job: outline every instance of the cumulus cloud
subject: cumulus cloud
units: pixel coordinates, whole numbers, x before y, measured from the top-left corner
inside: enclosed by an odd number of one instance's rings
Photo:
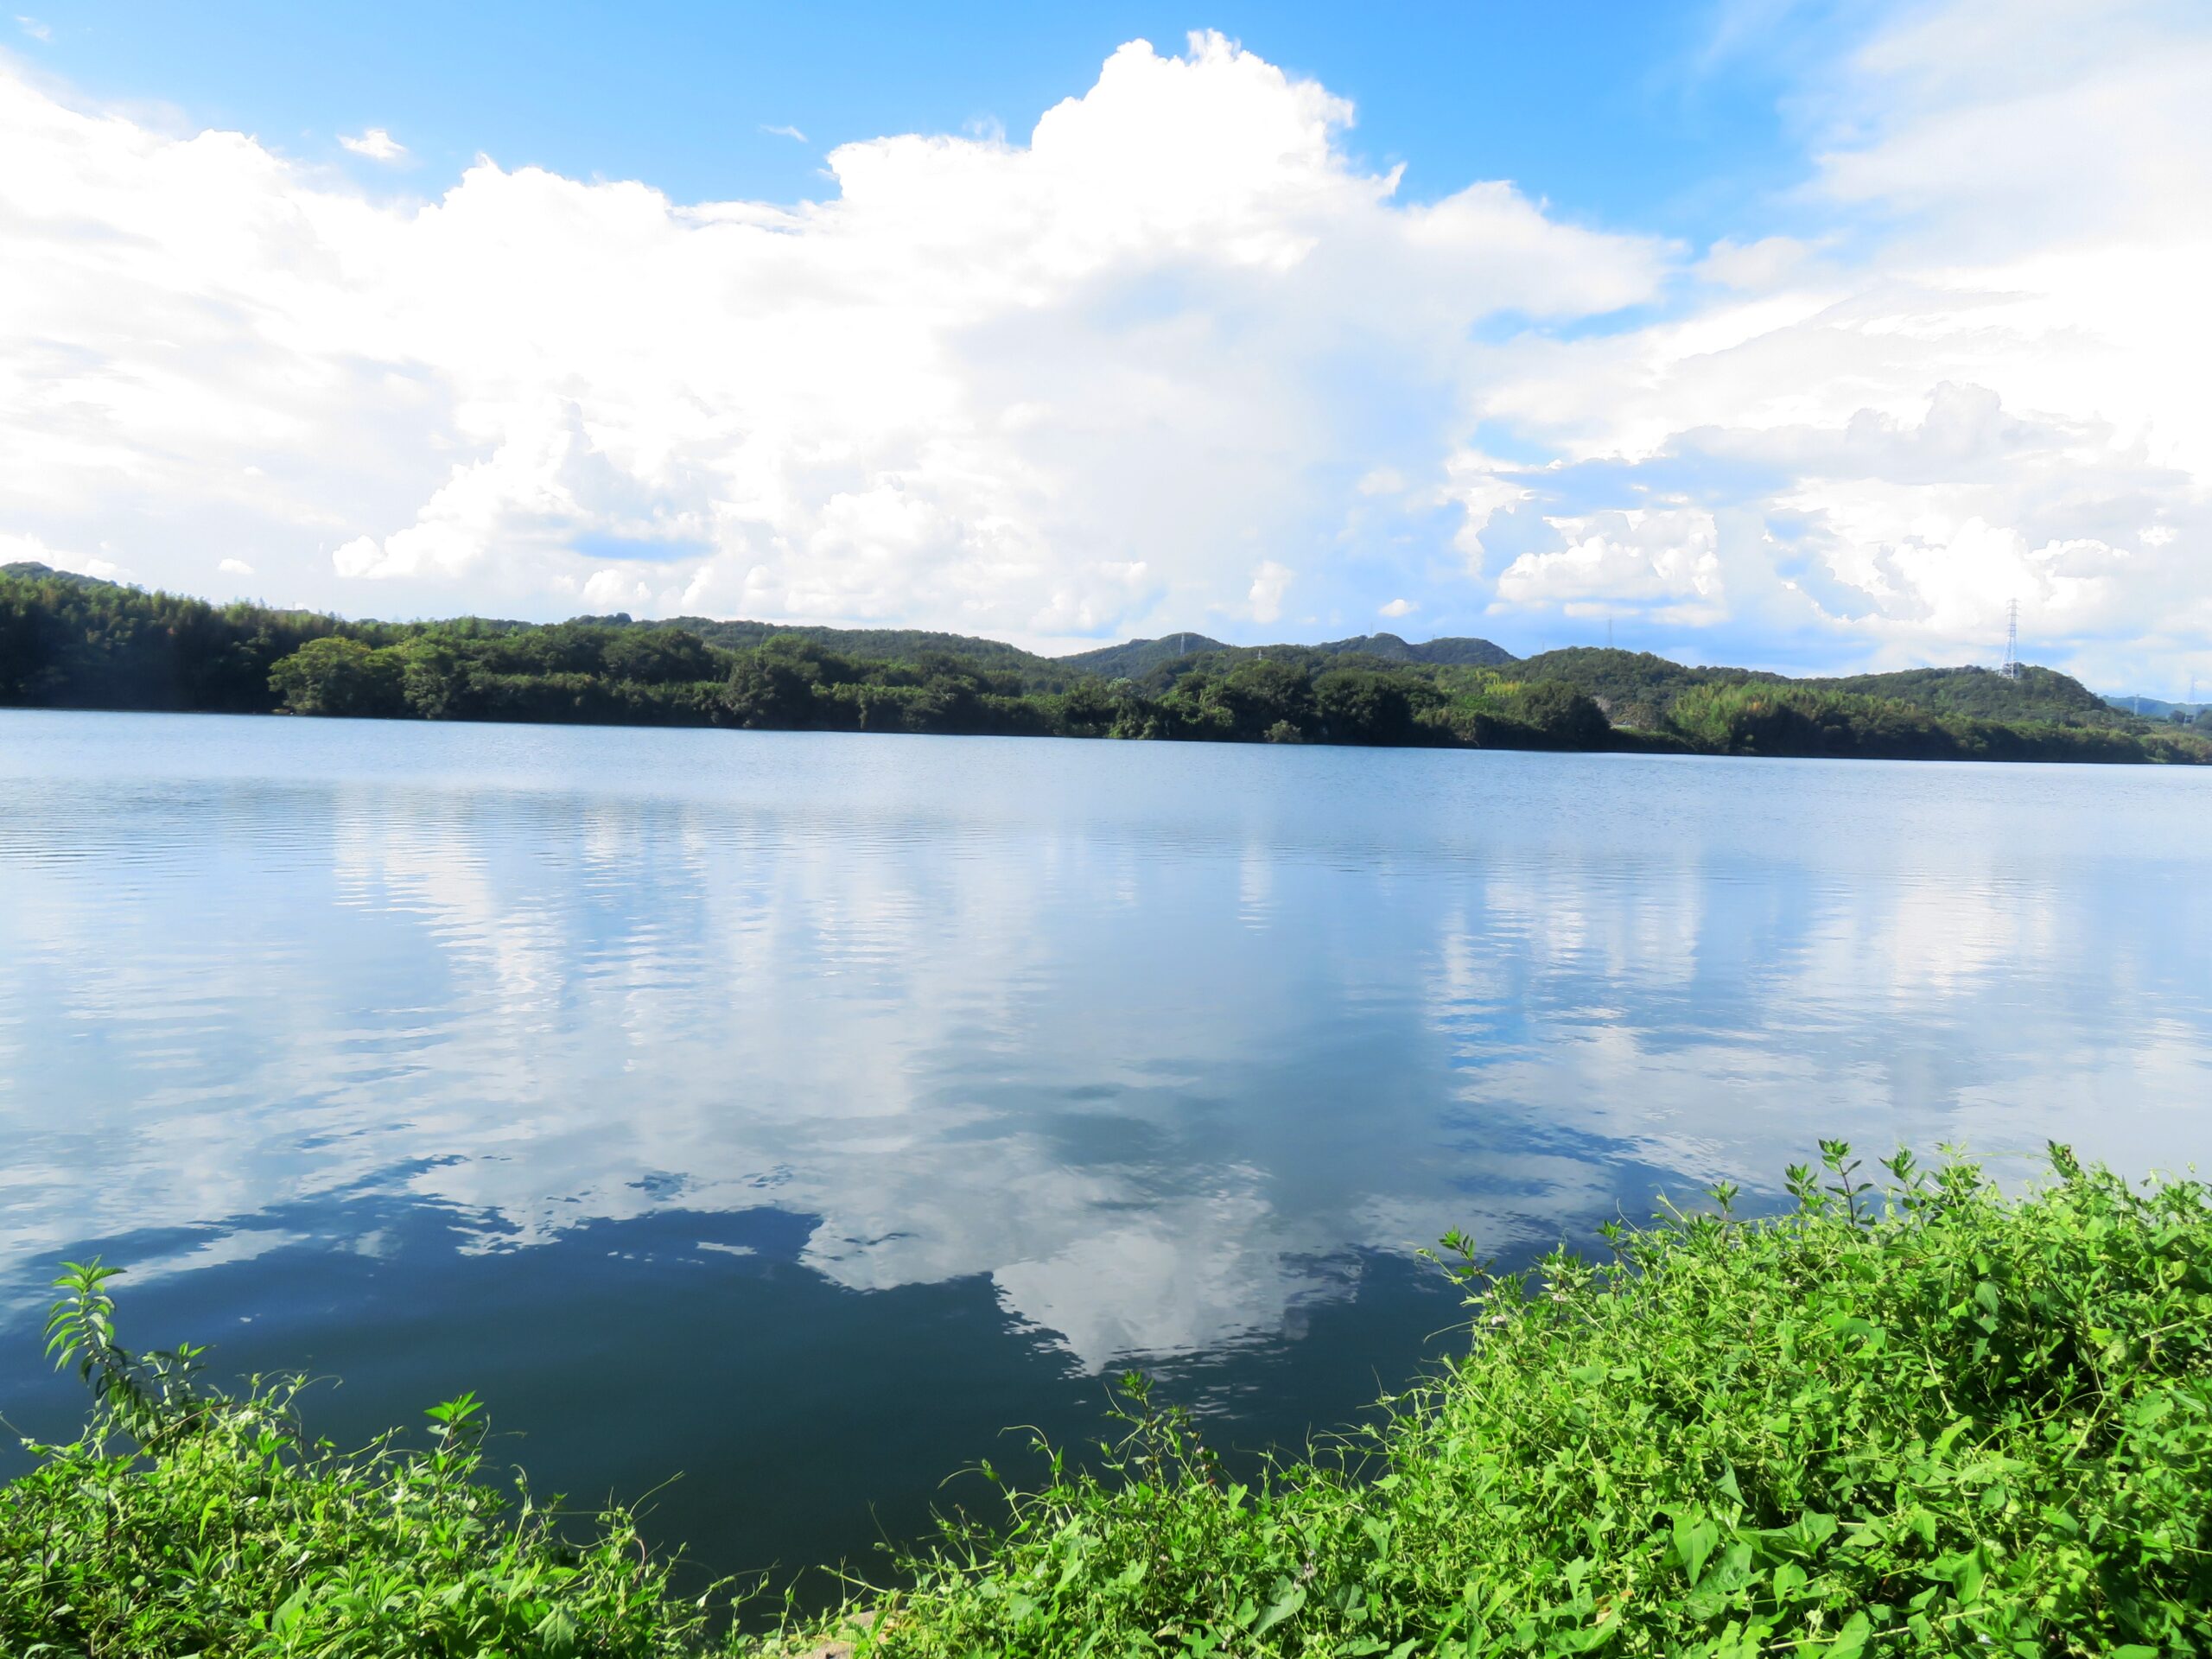
[[[1771,289],[1802,270],[1813,251],[1800,238],[1777,234],[1744,244],[1725,237],[1714,243],[1696,267],[1697,274],[1707,281],[1733,289]]]
[[[253,567],[246,562],[234,557],[226,557],[219,562],[218,569],[223,574],[243,576],[251,576],[256,574]]]
[[[1264,561],[1255,569],[1247,596],[1248,612],[1252,620],[1262,624],[1273,623],[1281,617],[1283,599],[1296,574],[1274,560]]]
[[[0,498],[28,529],[90,520],[173,580],[220,547],[252,559],[282,596],[371,609],[558,613],[621,546],[633,607],[830,620],[899,620],[1039,639],[1090,637],[1221,615],[1274,620],[1287,570],[1330,569],[1337,511],[1377,465],[1430,474],[1451,449],[1479,322],[1509,314],[1574,320],[1653,297],[1666,270],[1659,243],[1567,225],[1502,183],[1414,205],[1344,154],[1349,105],[1214,35],[1172,57],[1137,42],[1114,54],[1090,89],[1048,110],[1023,143],[993,137],[896,137],[839,147],[828,158],[836,191],[821,202],[678,204],[638,183],[589,183],[481,161],[435,200],[373,201],[236,133],[169,134],[15,83],[0,105],[8,267],[38,273],[0,345]],[[1351,580],[1312,601],[1372,609]]]
[[[1508,613],[1572,617],[1624,605],[1652,639],[1717,658],[1876,662],[1986,660],[2001,641],[2006,601],[2018,596],[2032,656],[2117,683],[2159,663],[2170,677],[2212,662],[2212,583],[2206,582],[2212,421],[2195,389],[2212,363],[2212,329],[2190,277],[2211,257],[2212,146],[2189,89],[2212,73],[2212,35],[2164,7],[2002,6],[1972,1],[1914,12],[1849,57],[1821,94],[1839,112],[1803,193],[1861,247],[1851,260],[1779,237],[1715,245],[1698,273],[1735,291],[1634,330],[1500,344],[1477,405],[1541,455],[1540,461],[1463,461],[1469,552],[1497,575],[1497,605]]]
[[[404,159],[409,153],[405,146],[397,142],[385,129],[373,127],[357,136],[340,135],[339,143],[348,151],[380,162],[393,162]]]
[[[2096,671],[2204,652],[2212,410],[2196,392],[2212,345],[2191,275],[2207,265],[2212,151],[2189,90],[2212,73],[2212,30],[2151,0],[2095,10],[1959,0],[1898,14],[1793,95],[1813,124],[1787,233],[1757,223],[1702,250],[1584,224],[1495,181],[1419,200],[1351,156],[1349,104],[1214,35],[1174,56],[1132,42],[1022,137],[904,134],[837,147],[819,201],[677,203],[640,183],[583,181],[483,159],[431,199],[379,200],[235,133],[168,133],[17,79],[0,86],[0,268],[15,273],[0,333],[0,531],[105,547],[149,579],[180,583],[226,554],[264,571],[273,596],[362,611],[559,615],[579,607],[954,627],[1047,645],[1199,625],[1325,632],[1401,601],[1435,627],[1525,644],[1602,613],[1638,643],[1761,662],[1954,660],[1989,653],[2014,595],[2039,657]]]
[[[1413,613],[1418,607],[1418,602],[1402,597],[1391,600],[1378,607],[1378,614],[1389,619],[1402,619]]]

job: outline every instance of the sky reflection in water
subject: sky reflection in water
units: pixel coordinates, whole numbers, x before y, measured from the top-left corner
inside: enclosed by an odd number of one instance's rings
[[[660,1526],[723,1568],[834,1557],[916,1528],[949,1470],[1012,1450],[997,1431],[1027,1422],[1071,1440],[1096,1427],[1106,1374],[1141,1363],[1243,1445],[1330,1427],[1452,1342],[1452,1296],[1410,1253],[1457,1225],[1510,1258],[1725,1175],[1767,1201],[1818,1135],[2018,1154],[2054,1135],[2131,1169],[2187,1164],[2211,1143],[2210,775],[2154,771],[1711,761],[11,714],[0,727],[0,1410],[27,1431],[60,1430],[77,1402],[41,1368],[33,1330],[56,1261],[99,1250],[129,1265],[123,1312],[142,1343],[212,1338],[221,1370],[302,1367],[346,1379],[316,1399],[317,1425],[360,1433],[467,1386],[485,1393],[540,1483],[588,1497],[688,1477],[657,1499]]]

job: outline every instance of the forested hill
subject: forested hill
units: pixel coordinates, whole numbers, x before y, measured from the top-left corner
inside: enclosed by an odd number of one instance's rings
[[[1526,678],[1561,680],[1603,703],[1616,723],[1651,728],[1665,725],[1680,696],[1694,688],[1750,684],[1786,686],[1897,702],[1937,715],[1999,721],[2045,721],[2098,726],[2126,723],[2107,702],[2069,677],[2046,668],[2026,666],[2017,679],[1981,667],[1931,668],[1848,677],[1792,679],[1770,672],[1729,667],[1688,667],[1648,653],[1585,647],[1548,652],[1519,661],[1513,672]]]
[[[976,637],[915,631],[797,628],[695,618],[642,624],[618,615],[547,625],[475,618],[424,623],[356,622],[309,612],[202,601],[18,564],[0,569],[0,706],[1272,742],[1948,759],[2212,762],[2212,736],[2113,711],[2065,676],[2036,668],[2017,680],[1971,668],[1803,682],[1616,651],[1565,650],[1517,662],[1487,640],[1447,639],[1414,645],[1388,633],[1314,645],[1231,646],[1200,635],[1176,635],[1054,659]]]
[[[575,618],[580,625],[622,627],[643,626],[690,632],[714,646],[733,652],[755,650],[778,636],[800,639],[851,659],[867,661],[910,660],[925,655],[949,657],[995,671],[1017,673],[1027,690],[1059,690],[1086,675],[1069,659],[1047,658],[1006,643],[979,637],[918,629],[845,628],[682,616],[639,625],[626,613]]]
[[[1211,653],[1224,652],[1234,648],[1202,634],[1185,632],[1152,639],[1141,639],[1073,654],[1063,659],[1068,665],[1107,679],[1131,679]]]
[[[1429,664],[1499,667],[1516,663],[1517,658],[1491,641],[1479,638],[1446,637],[1419,644],[1409,643],[1392,633],[1384,632],[1319,645],[1312,649],[1328,655],[1370,656],[1383,661],[1421,663]]]
[[[1139,639],[1077,653],[1056,661],[1108,678],[1139,679],[1205,659],[1232,662],[1244,657],[1276,657],[1300,652],[1324,657],[1362,657],[1385,663],[1497,667],[1515,663],[1513,655],[1485,639],[1446,638],[1414,645],[1387,632],[1309,645],[1234,646],[1198,633],[1179,633],[1150,639]]]

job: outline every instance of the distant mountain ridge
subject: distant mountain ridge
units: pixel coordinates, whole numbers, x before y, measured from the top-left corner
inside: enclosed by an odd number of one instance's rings
[[[12,577],[25,580],[51,580],[78,585],[114,587],[120,585],[104,579],[58,569],[37,561],[16,561],[0,565],[0,577]]]
[[[1794,678],[1769,671],[1725,666],[1688,666],[1648,653],[1597,647],[1571,647],[1534,655],[1515,665],[1519,677],[1562,681],[1597,701],[1616,723],[1646,728],[1662,725],[1680,697],[1697,688],[1745,683],[1830,691],[1907,703],[1936,715],[1988,720],[2105,724],[2114,716],[2107,702],[2072,677],[2049,668],[2027,665],[2016,678],[1981,666],[1916,669],[1864,675]]]
[[[467,619],[479,632],[519,634],[575,625],[688,634],[724,652],[753,652],[779,637],[795,637],[855,660],[881,663],[939,658],[1018,678],[1023,692],[1058,694],[1090,680],[1143,682],[1162,688],[1199,669],[1217,675],[1258,658],[1303,663],[1318,671],[1319,659],[1343,658],[1419,668],[1510,670],[1516,681],[1560,683],[1592,699],[1618,728],[1649,730],[1664,727],[1677,700],[1694,689],[1735,684],[1789,686],[1893,700],[1946,717],[2100,725],[2134,712],[2136,698],[2101,696],[2054,669],[2028,666],[2017,678],[1972,666],[1797,679],[1764,671],[1682,664],[1644,652],[1588,646],[1567,647],[1521,658],[1486,639],[1452,636],[1414,644],[1388,632],[1313,644],[1238,645],[1191,631],[1124,641],[1053,658],[984,637],[910,628],[849,628],[686,616],[642,621],[620,613],[573,618],[570,624],[540,624],[491,619]],[[88,593],[131,594],[139,591],[105,579],[59,570],[35,560],[0,564],[0,579],[58,583]],[[425,625],[342,622],[329,617],[317,625],[395,638]],[[2185,721],[2202,707],[2143,697],[2142,715],[2165,721],[2179,709]]]
[[[2119,712],[2139,715],[2145,718],[2172,719],[2191,721],[2202,719],[2212,705],[2203,702],[2171,702],[2149,696],[2105,694],[2102,700],[2107,706]]]
[[[688,632],[719,648],[734,651],[754,651],[773,638],[792,636],[860,660],[893,660],[937,653],[991,669],[1019,672],[1028,688],[1044,690],[1058,689],[1080,675],[1067,666],[1068,659],[1047,658],[1007,643],[981,637],[923,629],[853,628],[682,616],[638,622],[625,613],[576,617],[575,622],[594,626],[642,626]]]
[[[1382,632],[1314,645],[1311,649],[1331,655],[1365,655],[1386,661],[1498,668],[1514,664],[1521,659],[1491,641],[1482,638],[1452,636],[1440,637],[1421,644],[1412,644],[1392,633]]]
[[[1106,678],[1137,678],[1173,663],[1217,654],[1234,659],[1267,653],[1370,657],[1384,662],[1487,667],[1508,666],[1519,659],[1487,639],[1444,637],[1414,645],[1393,633],[1384,632],[1317,644],[1282,643],[1248,646],[1233,645],[1202,634],[1185,632],[1129,641],[1071,654],[1053,660]]]
[[[1451,637],[1415,645],[1387,632],[1310,645],[1238,645],[1184,632],[1051,658],[1002,642],[928,630],[794,627],[742,620],[582,618],[550,625],[466,616],[435,621],[375,621],[154,592],[22,561],[0,569],[0,706],[1018,736],[1948,760],[2090,760],[2212,764],[2212,734],[2120,712],[2068,676],[2032,665],[2010,676],[1977,666],[1796,680],[1770,673],[1674,663],[1646,653],[1576,646],[1519,660],[1489,640]]]

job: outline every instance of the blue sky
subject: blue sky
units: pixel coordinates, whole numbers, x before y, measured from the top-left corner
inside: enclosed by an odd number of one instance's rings
[[[411,0],[374,7],[43,3],[41,60],[96,95],[173,104],[192,124],[237,127],[301,156],[337,157],[331,134],[376,125],[402,135],[424,167],[454,173],[481,150],[510,167],[537,163],[572,176],[641,179],[681,199],[797,199],[822,192],[821,156],[834,145],[893,132],[955,132],[990,122],[1018,134],[1046,108],[1086,86],[1115,47],[1138,38],[1173,50],[1193,28],[1215,29],[1357,103],[1361,116],[1348,148],[1372,166],[1408,165],[1407,194],[1433,197],[1478,178],[1510,178],[1568,213],[1707,240],[1766,225],[1778,194],[1802,176],[1802,138],[1783,105],[1794,79],[1840,32],[1814,8],[1472,0],[1459,4],[1152,5],[428,5]]]
[[[2200,282],[2212,217],[2212,19],[2188,0],[1702,0],[1694,4],[1105,7],[201,7],[51,3],[20,16],[0,62],[0,264],[19,274],[0,333],[0,551],[156,584],[380,614],[706,613],[958,628],[1054,649],[1184,627],[1240,639],[1474,632],[1522,650],[1605,637],[1688,658],[1803,670],[1992,659],[2016,597],[2032,658],[2153,691],[2212,677],[2212,420],[2192,390],[2212,367]]]

